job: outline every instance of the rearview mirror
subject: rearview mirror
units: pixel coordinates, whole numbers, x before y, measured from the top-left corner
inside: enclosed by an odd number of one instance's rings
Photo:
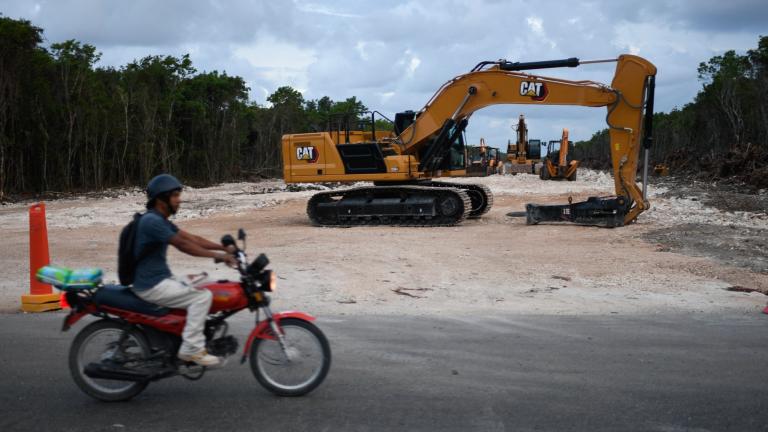
[[[259,273],[269,264],[269,260],[265,254],[261,253],[251,264],[249,267],[250,272],[255,275]]]
[[[245,229],[239,228],[238,233],[238,240],[245,240],[246,238],[246,234],[244,230]]]

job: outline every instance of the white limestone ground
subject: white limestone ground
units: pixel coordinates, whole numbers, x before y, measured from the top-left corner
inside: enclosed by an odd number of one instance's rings
[[[327,185],[287,185],[280,180],[223,184],[205,188],[187,188],[183,196],[185,202],[175,220],[181,227],[214,240],[243,226],[249,233],[249,249],[267,252],[281,277],[276,302],[278,308],[295,308],[317,313],[455,314],[494,311],[544,314],[710,312],[733,310],[755,313],[765,305],[765,296],[724,291],[730,284],[768,289],[768,275],[718,263],[705,257],[691,257],[672,252],[657,252],[657,246],[642,239],[643,233],[656,228],[693,223],[766,227],[765,214],[720,211],[705,205],[695,197],[664,198],[665,188],[650,186],[651,210],[642,215],[635,225],[613,230],[559,225],[524,226],[524,220],[506,218],[506,212],[523,208],[525,202],[565,202],[568,196],[613,195],[613,179],[609,174],[581,169],[576,182],[542,181],[535,175],[494,176],[464,180],[489,185],[497,198],[494,209],[480,220],[469,220],[459,227],[420,228],[364,227],[345,229],[316,228],[308,224],[305,212],[306,200],[318,190],[327,190]],[[135,211],[142,211],[145,199],[140,189],[126,189],[46,202],[52,260],[67,266],[97,266],[105,269],[108,281],[115,278],[115,254],[118,232]],[[0,311],[17,311],[20,296],[28,288],[28,202],[0,206],[0,262],[5,272],[0,284]],[[169,257],[172,269],[180,274],[204,270],[216,277],[235,277],[231,270],[171,250]],[[418,297],[395,293],[399,288]]]

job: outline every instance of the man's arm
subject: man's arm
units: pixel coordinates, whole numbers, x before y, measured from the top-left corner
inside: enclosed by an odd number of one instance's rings
[[[177,234],[177,236],[180,236],[186,240],[193,243],[202,248],[207,250],[222,251],[229,252],[226,248],[220,244],[212,242],[201,237],[180,229]]]
[[[182,252],[193,256],[219,259],[231,266],[237,266],[237,261],[234,256],[227,253],[225,248],[210,242],[206,243],[216,245],[217,247],[216,251],[203,247],[187,236],[183,235],[184,231],[180,231],[169,239],[169,243]]]
[[[180,231],[169,239],[169,243],[181,251],[187,254],[198,257],[218,258],[223,255],[221,252],[217,252],[203,247],[189,237],[184,235],[184,231]]]

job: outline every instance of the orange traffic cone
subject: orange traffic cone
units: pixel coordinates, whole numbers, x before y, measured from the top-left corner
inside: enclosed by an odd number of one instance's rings
[[[60,295],[52,293],[51,286],[40,282],[36,280],[36,273],[38,269],[49,264],[49,253],[45,210],[45,206],[43,202],[31,205],[29,210],[30,232],[30,294],[21,296],[22,310],[26,312],[40,312],[60,309]]]

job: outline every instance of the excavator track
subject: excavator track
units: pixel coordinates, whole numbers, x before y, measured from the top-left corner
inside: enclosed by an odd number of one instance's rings
[[[362,187],[337,191],[323,192],[314,195],[307,204],[307,213],[312,223],[318,226],[360,226],[383,225],[406,226],[451,226],[459,224],[469,216],[472,209],[472,200],[466,190],[441,185],[440,187],[422,186],[382,186]]]
[[[493,196],[492,192],[487,186],[478,184],[429,181],[429,182],[419,183],[428,186],[433,187],[454,188],[464,190],[469,194],[471,200],[472,208],[468,217],[471,219],[479,218],[483,215],[489,212],[493,205]]]

